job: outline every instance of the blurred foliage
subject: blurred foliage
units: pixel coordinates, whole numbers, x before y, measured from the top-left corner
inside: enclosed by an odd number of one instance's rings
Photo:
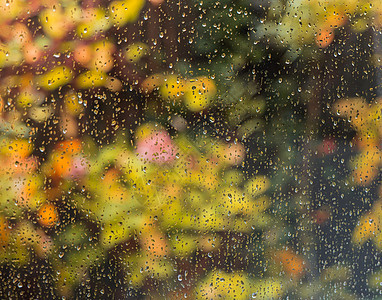
[[[346,119],[356,131],[356,135],[354,141],[358,152],[350,163],[350,168],[352,171],[349,181],[353,184],[369,187],[375,182],[378,187],[378,198],[373,204],[370,210],[364,213],[360,218],[352,234],[352,243],[357,246],[363,246],[368,240],[372,241],[378,251],[382,251],[382,185],[380,181],[380,175],[382,163],[382,151],[381,147],[382,129],[382,102],[380,98],[376,99],[373,103],[369,103],[361,98],[353,98],[351,99],[342,99],[337,102],[333,108],[334,113]],[[381,280],[378,271],[376,275],[370,275],[370,286],[378,291]]]
[[[381,146],[381,100],[370,101],[355,97],[345,98],[333,88],[335,96],[326,100],[324,70],[341,52],[331,55],[331,48],[341,49],[347,36],[358,36],[381,27],[382,5],[377,1],[265,1],[229,0],[179,1],[143,0],[83,1],[9,0],[0,2],[0,133],[0,257],[2,278],[1,297],[124,299],[128,297],[212,299],[332,299],[357,298],[349,282],[353,279],[352,268],[341,261],[322,266],[316,252],[321,247],[317,232],[326,226],[334,228],[335,203],[328,203],[322,186],[319,196],[314,194],[312,169],[319,159],[335,162],[340,136],[354,130],[354,154],[348,165],[349,177],[337,179],[329,163],[323,172],[332,186],[342,190],[378,186],[380,194]],[[359,220],[348,232],[353,245],[363,246],[370,239],[377,250],[381,250],[382,209],[381,194],[366,211],[352,211]],[[373,269],[367,277],[371,288],[380,292],[381,273]],[[335,134],[340,118],[347,120],[339,134]],[[323,128],[325,122],[333,125],[328,135]]]
[[[377,1],[359,1],[317,0],[315,1],[305,0],[299,1],[272,1],[265,22],[260,26],[257,35],[270,39],[278,46],[287,46],[294,52],[306,52],[306,48],[316,47],[325,48],[329,46],[334,40],[336,35],[341,28],[348,26],[354,31],[359,32],[365,31],[369,28],[374,27],[380,28],[382,25],[382,5]]]

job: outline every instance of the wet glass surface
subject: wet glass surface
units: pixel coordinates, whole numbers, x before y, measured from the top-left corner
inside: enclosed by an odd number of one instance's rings
[[[380,299],[382,282],[381,253],[382,249],[381,116],[382,2],[359,0],[113,0],[0,0],[0,299]]]

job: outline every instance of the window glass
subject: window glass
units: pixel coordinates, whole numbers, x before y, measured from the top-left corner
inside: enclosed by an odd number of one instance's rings
[[[373,0],[51,0],[0,0],[0,299],[362,299],[380,299],[382,292],[381,252],[382,248],[382,89],[382,2]]]

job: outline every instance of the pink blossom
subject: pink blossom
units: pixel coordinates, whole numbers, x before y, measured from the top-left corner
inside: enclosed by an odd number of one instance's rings
[[[89,165],[89,163],[87,159],[82,156],[78,156],[80,155],[76,156],[75,156],[71,162],[70,173],[65,176],[64,177],[68,179],[77,179],[81,178],[86,175]]]
[[[175,159],[176,151],[177,150],[171,138],[167,132],[163,130],[159,130],[152,133],[148,135],[148,136],[137,142],[137,152],[139,156],[148,161],[153,161],[159,163],[167,163],[171,162]]]

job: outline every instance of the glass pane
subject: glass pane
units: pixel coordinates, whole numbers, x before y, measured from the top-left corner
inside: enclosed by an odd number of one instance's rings
[[[382,203],[381,165],[382,157],[382,80],[382,2],[359,0],[92,0],[0,0],[0,299],[381,299]]]

